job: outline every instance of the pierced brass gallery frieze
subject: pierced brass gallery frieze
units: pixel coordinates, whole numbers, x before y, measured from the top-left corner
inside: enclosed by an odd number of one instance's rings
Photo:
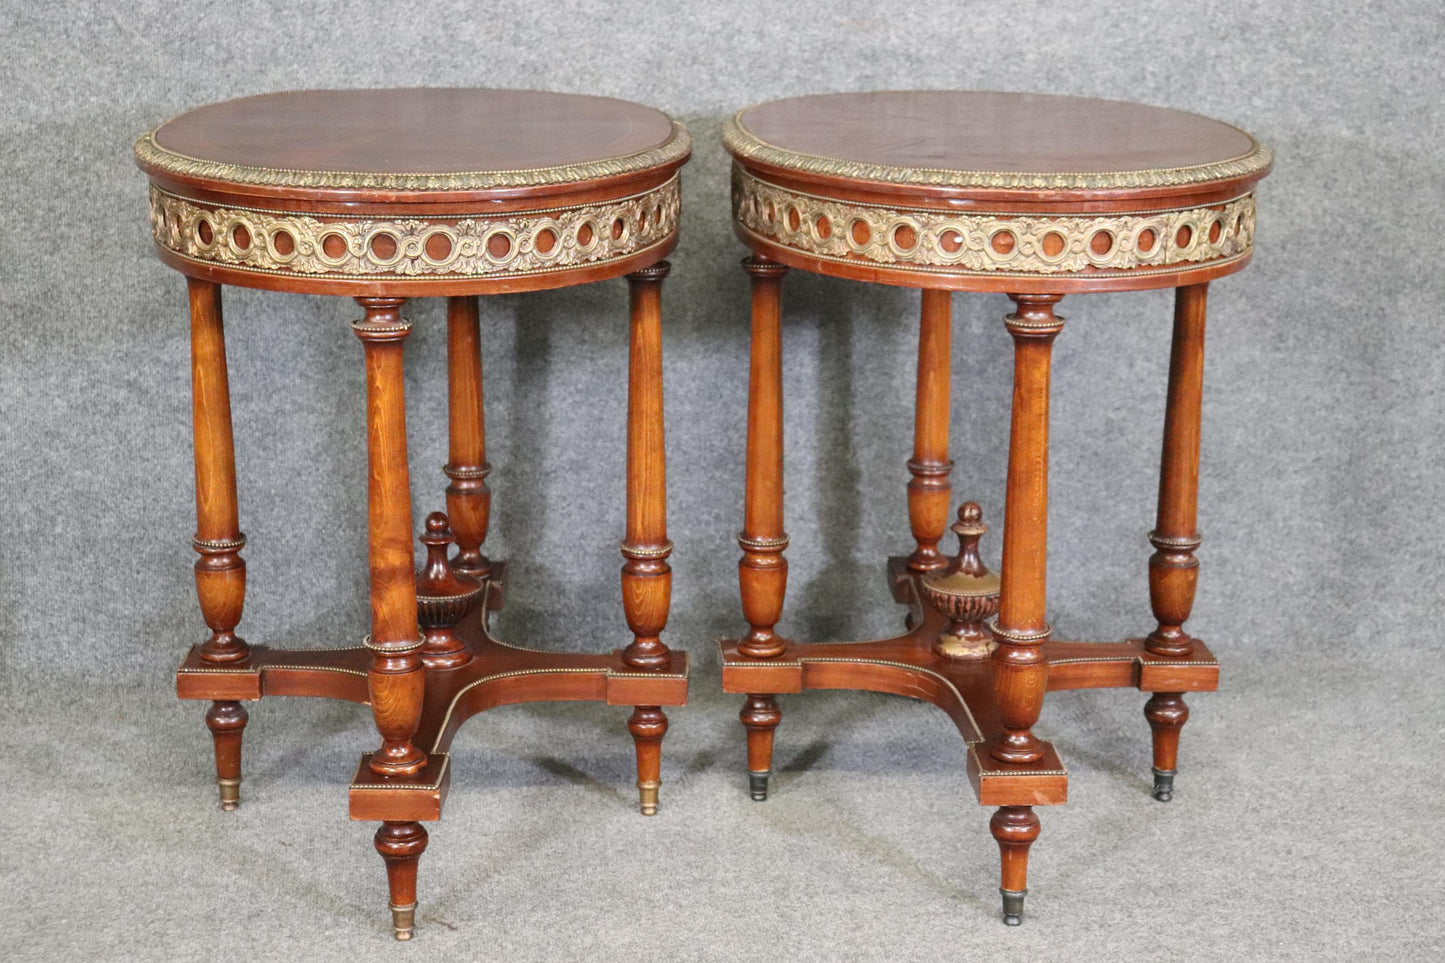
[[[1082,215],[1057,216],[950,212],[919,209],[899,209],[844,202],[779,187],[733,167],[733,209],[739,224],[758,237],[815,257],[839,261],[864,259],[881,265],[947,273],[1067,274],[1093,271],[1147,269],[1241,257],[1252,249],[1255,221],[1255,197],[1251,193],[1211,206],[1106,216]]]
[[[679,181],[676,176],[658,188],[617,200],[582,206],[470,217],[374,219],[340,218],[246,208],[208,206],[152,186],[150,199],[152,234],[159,246],[196,261],[259,272],[319,276],[477,277],[542,273],[621,260],[667,240],[676,232],[680,208]]]

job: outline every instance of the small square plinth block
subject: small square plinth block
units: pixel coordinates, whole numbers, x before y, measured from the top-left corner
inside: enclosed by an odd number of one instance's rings
[[[440,819],[443,803],[450,785],[449,753],[435,753],[428,756],[426,767],[411,776],[381,776],[371,770],[370,763],[373,753],[363,753],[349,790],[351,820],[408,821],[434,821]]]
[[[1051,742],[1042,742],[1043,756],[1035,763],[1020,765],[1002,763],[990,757],[986,743],[975,743],[969,746],[967,773],[982,806],[1024,806],[1064,804],[1067,800],[1067,772]]]

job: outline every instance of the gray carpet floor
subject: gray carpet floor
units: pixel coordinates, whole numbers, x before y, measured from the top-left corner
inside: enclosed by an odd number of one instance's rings
[[[690,707],[674,711],[665,746],[663,808],[654,819],[636,813],[625,711],[592,704],[549,704],[499,709],[470,721],[456,742],[451,796],[421,864],[417,939],[402,947],[390,939],[383,868],[370,843],[374,824],[347,822],[345,784],[360,750],[375,739],[364,707],[278,698],[251,705],[242,807],[232,814],[217,809],[200,704],[178,704],[163,687],[97,687],[69,698],[11,702],[9,775],[0,790],[12,837],[3,851],[6,959],[355,961],[375,959],[622,960],[1059,960],[1080,958],[1228,960],[1439,959],[1445,951],[1440,860],[1445,782],[1426,748],[1443,729],[1438,704],[1407,712],[1400,695],[1445,686],[1440,662],[1398,659],[1359,675],[1361,657],[1323,666],[1299,651],[1262,652],[1222,643],[1225,691],[1193,697],[1194,717],[1185,730],[1178,793],[1167,806],[1149,798],[1147,729],[1135,691],[1053,694],[1038,729],[1055,741],[1071,772],[1070,804],[1041,810],[1043,833],[1033,850],[1026,924],[1006,929],[998,918],[996,849],[965,777],[962,742],[945,715],[928,705],[879,694],[816,692],[784,699],[772,799],[754,804],[746,793],[737,699],[717,693],[715,659],[702,654]],[[45,773],[39,785],[14,773]]]
[[[1445,220],[1445,21],[1439,0],[1223,0],[1211,4],[804,0],[787,3],[597,0],[32,3],[0,2],[0,814],[0,961],[619,960],[1445,960],[1445,776],[1435,754],[1445,730],[1445,648],[1435,630],[1445,596],[1439,533],[1445,529],[1445,282],[1438,235]],[[193,506],[185,287],[154,255],[132,142],[155,123],[207,102],[282,89],[414,85],[507,86],[605,94],[652,104],[689,124],[696,152],[683,174],[683,234],[664,293],[670,531],[676,590],[666,640],[694,653],[693,705],[671,713],[660,815],[638,815],[625,710],[594,705],[511,707],[476,718],[460,732],[449,804],[421,864],[418,939],[393,943],[373,825],[347,822],[345,782],[377,736],[363,707],[273,699],[251,708],[241,810],[218,811],[202,706],[175,701],[170,672],[200,631],[190,570]],[[737,698],[721,696],[710,639],[739,629],[736,574],[747,378],[747,288],[731,226],[721,125],[740,106],[804,93],[909,87],[1021,90],[1108,97],[1196,111],[1240,125],[1276,148],[1279,164],[1260,189],[1258,251],[1248,270],[1210,286],[1198,601],[1189,624],[1223,660],[1223,692],[1193,697],[1174,802],[1150,799],[1148,733],[1138,692],[1055,693],[1039,725],[1071,770],[1070,804],[1043,811],[1024,927],[999,922],[997,851],[965,777],[963,742],[940,711],[891,696],[822,692],[784,699],[773,799],[748,800]],[[622,529],[626,286],[614,283],[484,301],[488,447],[495,498],[488,552],[511,561],[504,638],[598,652],[626,641],[616,578]],[[354,646],[366,629],[363,369],[351,301],[227,290],[225,307],[248,584],[243,636],[273,646]],[[879,564],[908,547],[905,502],[919,295],[794,273],[784,290],[790,590],[782,628],[802,639],[866,638],[896,627]],[[1150,628],[1145,581],[1168,356],[1168,292],[1068,297],[1053,370],[1049,617],[1069,637],[1115,639]],[[997,564],[1012,371],[1002,295],[954,297],[953,499],[979,499],[993,531],[983,555]],[[412,302],[406,390],[415,519],[439,507],[446,447],[443,304]]]

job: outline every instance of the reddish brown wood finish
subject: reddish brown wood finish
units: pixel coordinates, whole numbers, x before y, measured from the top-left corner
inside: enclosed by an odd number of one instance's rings
[[[775,731],[783,717],[775,697],[765,694],[749,694],[740,713],[740,719],[747,733],[747,763],[750,780],[750,793],[754,801],[762,801],[767,798]]]
[[[1149,652],[1183,660],[1191,656],[1193,640],[1182,628],[1193,607],[1199,565],[1194,553],[1201,541],[1196,528],[1201,428],[1203,364],[1207,287],[1206,283],[1177,289],[1156,525],[1150,537],[1156,549],[1149,563],[1150,600],[1158,625],[1149,637]]]
[[[490,572],[490,562],[480,550],[488,534],[491,492],[486,479],[492,468],[486,460],[481,347],[478,300],[474,295],[448,298],[449,461],[444,470],[450,481],[446,491],[447,514],[459,548],[451,564],[459,570],[479,578],[485,578]]]
[[[755,256],[742,261],[752,280],[752,331],[749,388],[744,527],[738,539],[743,552],[739,570],[743,614],[751,629],[739,648],[746,655],[763,658],[781,655],[787,643],[773,631],[781,614],[787,582],[787,563],[783,553],[788,543],[783,517],[783,415],[780,287],[787,268]]]
[[[1048,663],[1040,647],[1052,631],[1045,619],[1047,562],[1048,442],[1051,347],[1064,322],[1052,310],[1059,297],[1018,295],[1014,299],[1018,310],[1004,322],[1015,343],[1014,387],[1010,439],[999,618],[993,628],[998,645],[994,653],[996,695],[1004,721],[1004,732],[988,751],[1000,763],[1032,764],[1042,757],[1042,746],[1030,730],[1041,710],[1046,686]]]
[[[474,655],[465,641],[456,635],[455,626],[481,601],[483,586],[479,580],[459,569],[454,570],[448,559],[448,549],[454,539],[445,513],[434,512],[427,516],[421,541],[426,546],[426,557],[422,570],[416,577],[418,619],[424,641],[419,654],[426,669],[447,669],[465,665]]]
[[[1207,647],[1183,631],[1194,594],[1200,394],[1206,284],[1247,266],[1252,248],[1252,191],[1270,169],[1272,154],[1242,131],[1196,115],[1135,105],[1019,94],[909,91],[803,97],[748,108],[727,125],[723,139],[734,158],[734,225],[753,272],[753,328],[742,605],[749,635],[722,645],[723,691],[744,694],[750,770],[767,767],[777,720],[774,695],[821,688],[873,690],[929,701],[949,713],[967,744],[967,771],[981,804],[999,807],[990,825],[1000,845],[1006,923],[1021,919],[1029,847],[1040,831],[1033,807],[1066,801],[1068,776],[1055,750],[1032,734],[1046,691],[1127,686],[1155,694],[1145,711],[1155,735],[1156,795],[1167,799],[1180,729],[1188,714],[1180,693],[1217,689],[1220,667]],[[783,543],[780,325],[776,281],[788,266],[835,277],[924,289],[909,514],[916,550],[888,563],[893,598],[908,608],[907,631],[893,638],[850,643],[783,641],[772,632],[782,605],[783,578],[761,579],[759,542]],[[1150,587],[1157,627],[1149,637],[1116,642],[1054,641],[1046,616],[1050,343],[1063,325],[1052,308],[1066,293],[1179,288]],[[1014,388],[996,649],[992,658],[965,660],[935,647],[958,603],[934,584],[948,573],[937,550],[948,505],[948,291],[1006,292],[1018,307],[1006,324],[1015,342]],[[1114,262],[1118,252],[1142,252],[1149,217],[1209,218],[1232,203],[1241,214],[1219,246],[1197,251],[1181,229],[1158,255]],[[998,256],[937,257],[951,224],[973,231],[983,222],[1012,226],[1002,248],[996,233],[985,240]],[[1049,259],[1072,251],[1086,259],[1078,269]],[[1069,230],[1094,253],[1058,245]],[[1136,247],[1119,247],[1113,230],[1130,230]],[[1008,260],[1025,237],[1024,264]]]
[[[1155,781],[1154,796],[1163,803],[1172,800],[1173,778],[1177,768],[1177,756],[1179,740],[1182,728],[1189,718],[1189,710],[1180,692],[1155,692],[1147,702],[1144,713],[1151,726]]]
[[[197,530],[192,544],[200,556],[195,565],[195,577],[202,614],[212,634],[202,648],[205,661],[217,664],[235,663],[247,658],[247,644],[233,632],[241,619],[245,592],[245,563],[239,553],[246,540],[239,528],[234,451],[220,289],[217,285],[188,278],[191,318],[192,378]]]
[[[270,696],[321,697],[370,705],[383,741],[377,752],[363,754],[349,791],[351,818],[380,821],[376,847],[387,862],[395,936],[406,939],[414,926],[417,862],[427,842],[419,822],[439,819],[450,781],[450,743],[468,717],[496,706],[536,701],[591,700],[636,707],[628,724],[638,750],[639,791],[645,813],[656,811],[665,706],[686,704],[688,658],[661,643],[670,594],[665,519],[659,284],[667,266],[658,264],[676,243],[677,172],[689,155],[687,131],[656,111],[618,101],[535,92],[418,90],[320,92],[264,96],[196,110],[142,138],[135,150],[152,183],[152,227],[160,260],[187,275],[191,293],[197,489],[197,585],[210,639],[192,648],[177,673],[178,696],[209,701],[223,806],[238,799],[243,701]],[[634,274],[625,609],[636,638],[629,650],[593,655],[530,650],[494,639],[486,620],[503,602],[505,564],[482,555],[490,515],[477,295],[560,287]],[[219,282],[290,292],[353,295],[366,311],[354,327],[363,344],[367,386],[369,547],[372,633],[362,647],[292,651],[247,644],[237,637],[244,587]],[[427,521],[427,564],[415,573],[401,346],[409,330],[399,311],[408,296],[448,296],[449,478],[447,505],[459,547],[456,560],[447,560],[448,518],[436,512]],[[509,252],[471,253],[455,268],[430,242],[471,224],[509,236]],[[570,216],[572,233],[547,235],[561,259],[541,264],[511,256],[541,252],[543,233]],[[591,253],[581,229],[604,212],[613,243]],[[319,271],[295,231],[313,223],[311,241],[336,262]],[[208,216],[233,225],[212,244],[200,229]],[[331,230],[358,232],[340,253],[324,249]],[[398,246],[391,254],[375,245],[387,231]]]
[[[542,170],[638,154],[666,143],[675,135],[671,119],[656,109],[612,98],[535,91],[467,88],[417,88],[409,89],[313,90],[264,94],[203,106],[172,119],[157,131],[157,144],[181,155],[238,166],[294,171],[335,171],[384,174],[426,174]],[[382,200],[410,203],[497,199],[494,190],[347,189],[291,183],[284,186],[237,184],[229,186],[275,197],[342,204]],[[564,182],[506,191],[511,197],[548,196],[611,187],[606,178],[568,184]],[[214,190],[216,182],[186,178],[166,171],[147,172]]]
[[[937,547],[948,525],[951,488],[948,480],[953,464],[948,455],[951,342],[951,294],[946,291],[924,289],[922,293],[915,413],[915,439],[913,456],[908,465],[912,478],[907,486],[910,524],[917,547],[909,559],[909,566],[913,571],[924,572],[945,567],[948,563]]]
[[[668,619],[671,591],[671,568],[667,561],[673,547],[666,534],[666,492],[660,298],[661,284],[671,267],[664,260],[643,271],[630,275],[631,324],[628,402],[626,532],[621,551],[626,560],[622,570],[622,593],[628,624],[635,637],[623,652],[628,664],[641,668],[658,668],[668,665],[671,653],[659,637]]]
[[[651,816],[657,814],[660,782],[661,744],[668,727],[668,721],[660,706],[636,706],[628,721],[629,731],[634,738],[636,749],[640,810],[643,815]]]
[[[1041,832],[1040,820],[1029,806],[1005,806],[998,809],[990,821],[990,829],[999,846],[1001,862],[1001,892],[1004,898],[1004,922],[1009,925],[1019,925],[1021,921],[1023,897],[1027,892],[1027,862],[1029,849]]]
[[[215,754],[217,778],[221,810],[232,811],[238,807],[240,799],[242,737],[248,718],[248,713],[238,700],[216,700],[206,714],[205,722],[212,734]]]
[[[397,940],[410,940],[413,934],[416,903],[416,885],[419,859],[428,844],[428,834],[420,823],[412,821],[385,821],[377,830],[374,840],[376,849],[385,861],[388,879],[394,935]]]
[[[842,203],[951,214],[1068,216],[1134,214],[1219,205],[1248,193],[1270,171],[1270,153],[1247,134],[1227,124],[1180,111],[1094,99],[994,92],[891,91],[806,96],[759,105],[740,112],[735,122],[744,139],[770,148],[764,153],[728,143],[738,168],[780,188]],[[1250,256],[1177,263],[1168,269],[1084,271],[1051,275],[1001,271],[964,274],[918,264],[905,268],[859,256],[837,261],[752,232],[735,220],[735,231],[755,254],[811,272],[906,287],[1044,295],[1173,287],[1207,282],[1245,268]],[[1056,177],[1119,174],[1112,186],[1056,186]],[[1218,165],[1222,173],[1212,178],[1159,176],[1201,165]]]
[[[1192,113],[1132,103],[1088,98],[1011,92],[926,90],[843,93],[803,96],[769,102],[744,110],[740,122],[759,139],[791,152],[900,169],[972,172],[1085,173],[1182,169],[1246,156],[1256,145],[1253,138],[1235,127]],[[910,196],[976,200],[989,199],[1012,205],[1021,199],[1018,190],[907,184]],[[1023,200],[1091,200],[1098,191],[1073,190]],[[810,173],[809,178],[821,185],[857,188],[857,180]],[[1133,197],[1181,192],[1147,187],[1121,192]],[[897,184],[869,180],[866,186],[898,190]],[[796,173],[779,165],[777,173]]]
[[[368,517],[372,627],[368,645],[374,655],[369,677],[370,702],[383,743],[370,762],[377,774],[402,775],[414,773],[426,765],[426,756],[410,741],[418,723],[425,677],[418,652],[422,642],[418,625],[406,432],[402,345],[412,326],[399,314],[403,299],[389,298],[358,298],[367,315],[352,326],[364,346],[367,389],[368,461]]]

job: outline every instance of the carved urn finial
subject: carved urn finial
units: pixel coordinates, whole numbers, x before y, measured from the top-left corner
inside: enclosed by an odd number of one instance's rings
[[[419,624],[425,641],[420,651],[423,663],[429,668],[453,668],[468,663],[474,656],[469,646],[455,635],[455,626],[475,608],[483,591],[483,583],[469,575],[455,571],[448,562],[448,549],[455,539],[445,513],[433,511],[425,520],[425,531],[420,538],[426,549],[426,561],[416,579]]]
[[[959,553],[947,568],[924,576],[922,580],[923,593],[929,604],[950,620],[934,644],[935,651],[941,656],[952,659],[971,660],[987,658],[996,643],[984,623],[998,613],[1000,583],[998,575],[990,571],[980,558],[978,546],[981,538],[988,531],[979,504],[970,500],[959,507],[957,520],[950,528],[959,538]]]

